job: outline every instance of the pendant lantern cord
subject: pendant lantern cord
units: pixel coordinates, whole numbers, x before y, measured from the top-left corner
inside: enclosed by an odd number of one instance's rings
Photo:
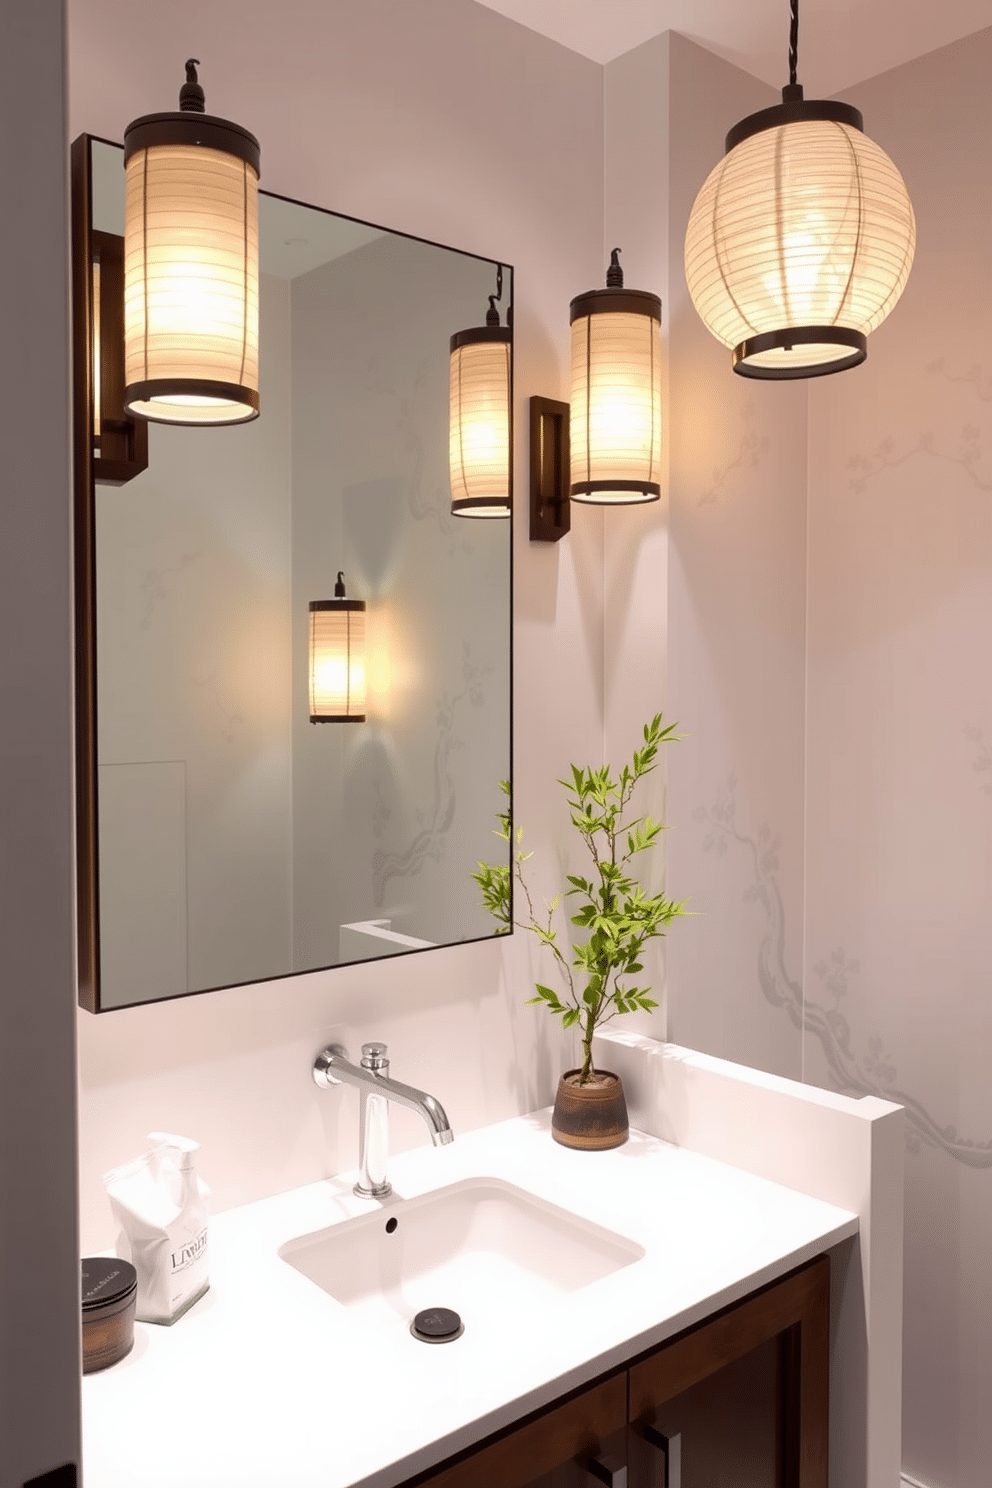
[[[797,82],[799,11],[799,0],[790,0],[791,17],[789,47],[789,78],[790,86],[795,86]]]

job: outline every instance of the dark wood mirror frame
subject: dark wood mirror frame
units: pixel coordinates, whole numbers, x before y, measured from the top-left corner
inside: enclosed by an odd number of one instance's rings
[[[93,496],[93,375],[91,349],[93,334],[92,254],[90,229],[92,196],[90,138],[84,134],[72,143],[70,161],[72,274],[72,354],[75,694],[77,960],[78,996],[81,1007],[97,1012],[99,952],[95,686],[95,510]]]

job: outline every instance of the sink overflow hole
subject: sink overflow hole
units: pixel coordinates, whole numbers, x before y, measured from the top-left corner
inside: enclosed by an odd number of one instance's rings
[[[461,1336],[464,1331],[464,1326],[458,1313],[454,1310],[441,1307],[436,1307],[418,1311],[410,1325],[411,1334],[420,1341],[435,1344],[450,1342]]]
[[[398,1227],[398,1221],[396,1217],[390,1217],[386,1222],[385,1227],[386,1233],[391,1234],[395,1232]]]

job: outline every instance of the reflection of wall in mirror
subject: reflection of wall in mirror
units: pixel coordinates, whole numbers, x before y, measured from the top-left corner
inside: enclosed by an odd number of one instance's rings
[[[106,1006],[280,974],[290,966],[291,785],[290,708],[291,501],[289,283],[265,275],[261,295],[263,417],[248,426],[202,431],[150,424],[149,468],[124,487],[96,486],[99,761],[110,821],[101,810],[101,1001]],[[185,859],[178,856],[174,810],[119,810],[113,765],[147,766],[137,777],[148,781],[163,762],[182,763],[185,777]],[[179,920],[178,899],[184,898],[187,948],[134,978]],[[154,864],[137,914],[133,876],[145,873]]]
[[[339,925],[386,916],[394,931],[440,944],[493,933],[470,876],[479,857],[499,851],[491,832],[509,759],[509,523],[468,521],[451,516],[447,447],[448,333],[482,320],[496,275],[492,264],[388,235],[295,279],[292,286],[294,678],[305,675],[306,603],[329,595],[337,569],[345,570],[348,595],[368,600],[368,723],[310,726],[303,698],[294,687],[294,967],[330,964],[339,958]]]

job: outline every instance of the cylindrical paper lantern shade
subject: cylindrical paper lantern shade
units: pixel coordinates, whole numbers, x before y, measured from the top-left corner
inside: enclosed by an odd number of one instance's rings
[[[698,314],[716,338],[732,349],[733,368],[741,375],[769,379],[815,376],[839,370],[865,360],[868,334],[884,320],[898,300],[907,281],[915,249],[915,218],[905,183],[893,162],[863,131],[860,113],[846,104],[798,100],[773,107],[738,124],[727,136],[727,153],[702,186],[690,215],[685,244],[685,277]]]
[[[366,719],[366,684],[365,602],[340,598],[331,600],[311,601],[309,607],[309,699],[311,723],[326,722],[360,722]],[[343,584],[338,585],[343,594]]]
[[[496,324],[462,331],[451,337],[449,387],[449,456],[453,514],[476,517],[508,517],[510,513],[510,382],[511,330]]]
[[[193,111],[147,116],[132,123],[125,133],[125,406],[128,412],[151,420],[185,424],[227,424],[255,418],[259,410],[258,345],[258,203],[259,147],[253,136],[235,124]]]
[[[571,394],[570,409],[571,499],[596,504],[629,504],[657,500],[661,489],[661,301],[655,294],[613,287],[582,294],[571,302]],[[620,270],[616,262],[609,273],[615,279]]]

